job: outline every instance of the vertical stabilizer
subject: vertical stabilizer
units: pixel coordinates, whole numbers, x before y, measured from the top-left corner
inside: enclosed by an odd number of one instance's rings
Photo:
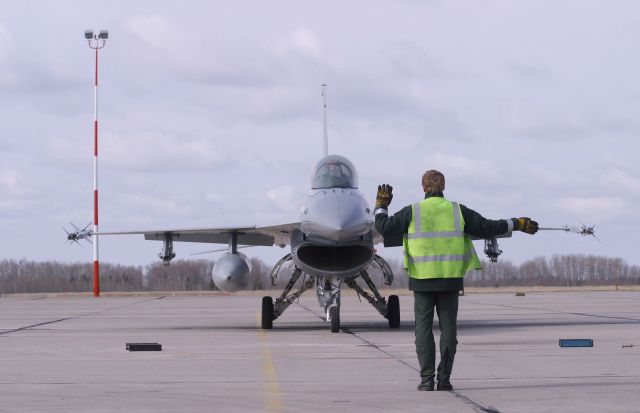
[[[322,85],[323,108],[323,155],[324,157],[328,156],[328,146],[327,125],[327,108],[326,97],[327,99],[326,90],[327,86],[325,82]]]

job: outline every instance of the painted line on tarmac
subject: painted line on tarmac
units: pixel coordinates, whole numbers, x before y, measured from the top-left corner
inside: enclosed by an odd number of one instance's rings
[[[88,316],[102,313],[108,311],[125,307],[133,305],[141,304],[152,300],[156,300],[158,298],[150,298],[142,301],[115,306],[100,310],[82,314],[78,315],[74,317],[69,317],[48,321],[26,326],[10,330],[0,331],[0,335],[8,334],[16,332],[29,330],[33,328],[56,323],[71,320],[82,318]]]
[[[341,330],[345,333],[350,335],[362,341],[365,345],[383,353],[387,356],[419,374],[419,369],[417,369],[408,363],[382,348],[378,345],[358,335],[348,328],[342,326]],[[461,400],[466,404],[470,406],[473,410],[479,413],[500,413],[500,411],[494,408],[484,406],[480,403],[473,400],[459,391],[453,390],[448,392]],[[315,315],[319,318],[324,321],[324,317],[320,315],[313,310],[299,303],[296,303],[303,309]]]
[[[35,324],[18,328],[16,329],[4,331],[0,332],[0,335],[8,334],[11,333],[25,330],[41,326],[60,322],[68,320],[73,318],[61,318],[63,319],[54,320]]]
[[[575,315],[598,318],[618,320],[631,321],[640,323],[640,319],[636,318],[629,317],[615,316],[610,316],[597,314],[574,312],[558,310],[546,308],[542,308],[523,306],[519,306],[503,304],[485,303],[466,299],[466,302],[487,306],[504,307],[504,308],[519,309],[537,311],[543,311],[546,313]]]
[[[261,315],[259,311],[256,317],[258,330],[258,334],[261,345],[261,354],[263,358],[262,368],[265,379],[263,382],[263,387],[265,388],[267,396],[264,401],[264,407],[266,412],[277,413],[283,411],[283,404],[277,376],[277,372],[271,350],[268,341],[268,335],[267,331],[261,328]]]
[[[499,410],[490,407],[486,407],[458,391],[453,390],[449,392],[461,400],[475,411],[481,413],[500,413]],[[416,368],[392,354],[379,347],[378,345],[358,335],[347,328],[341,328],[344,332],[353,336],[364,342],[368,346],[380,351],[394,360],[404,365],[419,374],[421,372]]]

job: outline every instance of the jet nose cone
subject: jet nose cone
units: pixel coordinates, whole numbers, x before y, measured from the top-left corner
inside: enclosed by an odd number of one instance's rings
[[[338,192],[338,193],[318,198],[309,206],[307,216],[307,232],[326,239],[334,241],[344,241],[353,240],[367,233],[371,230],[372,220],[363,199],[348,192]]]
[[[343,208],[338,209],[337,213],[327,218],[324,223],[325,227],[335,236],[331,237],[336,240],[342,240],[357,237],[367,232],[367,216],[363,208]]]

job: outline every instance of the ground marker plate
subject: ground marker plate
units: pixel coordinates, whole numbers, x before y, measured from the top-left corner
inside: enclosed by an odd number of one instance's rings
[[[126,343],[126,350],[131,351],[162,351],[162,347],[161,344],[157,343]]]
[[[593,340],[591,339],[559,339],[559,343],[560,347],[593,347]]]

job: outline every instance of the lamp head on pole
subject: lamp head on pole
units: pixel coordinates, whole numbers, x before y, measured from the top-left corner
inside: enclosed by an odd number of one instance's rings
[[[104,47],[109,36],[109,31],[103,29],[96,33],[95,31],[91,30],[85,30],[84,35],[85,38],[88,42],[90,48],[95,49],[100,49]]]

